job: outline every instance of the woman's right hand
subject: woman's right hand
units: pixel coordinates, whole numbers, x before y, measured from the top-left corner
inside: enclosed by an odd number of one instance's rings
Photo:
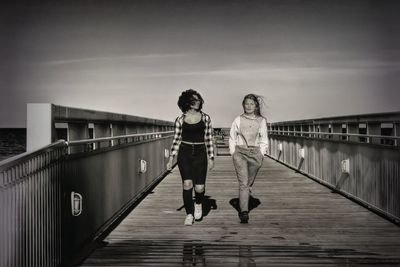
[[[167,166],[166,166],[168,171],[171,171],[172,170],[173,160],[174,159],[170,158],[167,164]]]

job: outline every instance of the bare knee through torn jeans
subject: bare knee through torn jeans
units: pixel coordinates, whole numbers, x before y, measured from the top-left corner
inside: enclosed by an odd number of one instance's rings
[[[255,178],[259,170],[262,165],[263,160],[263,156],[260,150],[260,147],[248,147],[236,146],[235,151],[232,156],[234,165],[237,175],[239,183],[239,197],[240,207],[241,211],[248,211],[248,206],[251,188],[255,180]]]

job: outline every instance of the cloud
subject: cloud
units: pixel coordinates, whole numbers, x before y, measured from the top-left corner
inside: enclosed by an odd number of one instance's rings
[[[307,75],[311,74],[316,75],[341,73],[344,74],[348,74],[364,72],[389,71],[395,71],[400,70],[400,62],[355,61],[353,62],[341,63],[324,65],[304,66],[287,65],[278,67],[271,64],[262,66],[255,64],[248,64],[245,66],[238,66],[235,68],[224,68],[212,70],[196,71],[179,71],[139,74],[148,77],[159,77],[194,76],[234,77],[237,78],[273,78],[286,77],[286,79],[290,79],[290,75]]]
[[[158,59],[173,58],[193,56],[195,54],[187,54],[181,53],[183,54],[177,53],[179,54],[156,54],[134,55],[121,55],[117,56],[97,57],[86,58],[68,59],[56,60],[52,60],[41,62],[32,63],[32,65],[50,65],[48,66],[62,65],[77,64],[90,62],[111,61],[124,61],[137,60]]]

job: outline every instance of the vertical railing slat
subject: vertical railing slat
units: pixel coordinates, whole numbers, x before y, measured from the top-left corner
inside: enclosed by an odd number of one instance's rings
[[[0,197],[2,212],[0,220],[0,229],[1,233],[0,247],[1,251],[0,266],[35,266],[39,267],[52,266],[61,266],[61,260],[60,233],[61,211],[60,213],[61,193],[60,180],[62,176],[60,166],[65,163],[59,160],[67,150],[62,146],[33,155],[25,160],[8,165],[9,167],[1,166],[0,177]]]

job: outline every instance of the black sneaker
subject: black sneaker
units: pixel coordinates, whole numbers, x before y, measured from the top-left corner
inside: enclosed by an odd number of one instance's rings
[[[240,223],[248,223],[249,217],[248,211],[242,211],[244,212],[239,212]]]

